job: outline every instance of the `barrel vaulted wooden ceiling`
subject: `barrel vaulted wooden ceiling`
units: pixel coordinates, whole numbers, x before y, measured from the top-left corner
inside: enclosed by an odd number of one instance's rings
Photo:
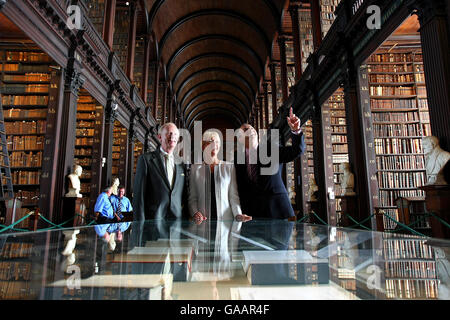
[[[268,65],[270,59],[279,60],[279,51],[276,38],[280,31],[290,33],[290,19],[288,10],[289,0],[146,0],[148,15],[148,25],[157,44],[157,57],[162,65],[161,80],[168,80],[177,104],[185,118],[186,124],[192,127],[194,120],[204,120],[220,117],[226,122],[235,127],[246,122],[263,81],[270,79]]]

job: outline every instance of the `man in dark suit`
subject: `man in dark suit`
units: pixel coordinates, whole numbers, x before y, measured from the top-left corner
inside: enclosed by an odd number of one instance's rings
[[[269,165],[263,165],[260,158],[258,136],[255,129],[250,124],[243,124],[240,129],[242,130],[238,140],[241,145],[245,145],[245,164],[239,163],[239,159],[235,155],[235,163],[238,189],[242,211],[246,214],[255,218],[283,219],[295,216],[294,211],[290,202],[287,191],[283,183],[281,175],[284,164],[293,161],[303,153],[306,148],[304,136],[300,126],[300,119],[290,109],[290,115],[287,119],[288,124],[291,129],[292,146],[275,148],[279,156],[279,166],[277,171],[273,174],[262,174],[262,170]],[[255,161],[251,161],[251,153],[257,156]],[[266,150],[271,150],[270,141]],[[273,161],[273,155],[270,155]]]
[[[138,160],[135,178],[133,193],[134,220],[140,221],[152,219],[163,219],[170,220],[182,218],[183,208],[184,202],[186,198],[185,193],[185,178],[186,170],[185,165],[181,163],[177,164],[173,154],[179,138],[179,131],[175,124],[171,123],[166,123],[160,128],[158,136],[161,143],[160,148],[152,152],[146,153],[140,156]]]

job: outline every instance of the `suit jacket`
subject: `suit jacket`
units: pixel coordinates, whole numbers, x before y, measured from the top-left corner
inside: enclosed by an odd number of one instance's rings
[[[258,173],[256,185],[250,181],[247,172],[247,168],[245,164],[237,164],[237,158],[235,155],[235,163],[238,188],[241,206],[243,213],[258,218],[281,219],[292,217],[295,215],[284,184],[281,175],[283,169],[283,165],[294,160],[302,154],[306,148],[305,139],[302,131],[299,135],[292,134],[292,146],[278,147],[280,164],[277,172],[272,175],[260,175],[260,167],[267,167],[270,165],[262,165],[259,160],[259,149],[258,152]],[[269,145],[268,150],[271,150]]]
[[[215,181],[215,194],[217,210],[217,220],[233,220],[236,215],[242,214],[237,187],[235,169],[233,164],[221,161],[216,167],[214,173]],[[188,199],[190,216],[193,216],[198,211],[210,218],[210,212],[211,191],[210,176],[210,172],[209,165],[201,164],[192,164],[189,177],[189,194]]]
[[[162,158],[161,153],[158,148],[156,151],[146,153],[140,156],[138,160],[134,184],[133,195],[133,199],[134,219],[139,221],[153,219],[178,219],[183,217],[183,204],[186,199],[185,181],[186,169],[184,164],[175,164],[174,181],[171,189]]]

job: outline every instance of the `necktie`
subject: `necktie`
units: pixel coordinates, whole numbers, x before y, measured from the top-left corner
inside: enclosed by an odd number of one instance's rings
[[[117,214],[120,216],[122,206],[121,202],[121,198],[120,197],[118,201]]]
[[[169,155],[168,154],[164,154],[165,160],[165,164],[167,173],[167,177],[169,182],[170,187],[172,187],[173,173],[173,168],[170,160],[171,160]]]

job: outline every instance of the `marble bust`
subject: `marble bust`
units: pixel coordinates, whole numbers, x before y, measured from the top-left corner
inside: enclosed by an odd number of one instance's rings
[[[116,195],[117,197],[118,193],[118,188],[120,184],[119,178],[115,178],[113,181],[112,185],[111,186],[112,190],[112,194]]]
[[[346,196],[355,195],[354,188],[354,175],[351,171],[350,168],[350,164],[347,162],[341,163],[340,168],[340,169],[343,174],[341,184],[341,194],[342,196]]]
[[[64,196],[69,197],[83,198],[82,197],[80,193],[81,185],[80,181],[80,177],[82,173],[82,167],[78,165],[75,165],[74,168],[73,173],[69,174],[68,177],[70,181],[69,192]]]
[[[434,136],[431,136],[423,138],[423,150],[425,155],[425,159],[427,179],[427,185],[444,185],[448,184],[445,180],[444,176],[443,169],[447,163],[450,159],[450,153],[440,148],[439,143],[439,139]]]
[[[309,201],[316,201],[318,200],[316,196],[316,192],[318,191],[318,187],[314,178],[312,177],[310,177],[309,182],[309,188],[308,195]]]

